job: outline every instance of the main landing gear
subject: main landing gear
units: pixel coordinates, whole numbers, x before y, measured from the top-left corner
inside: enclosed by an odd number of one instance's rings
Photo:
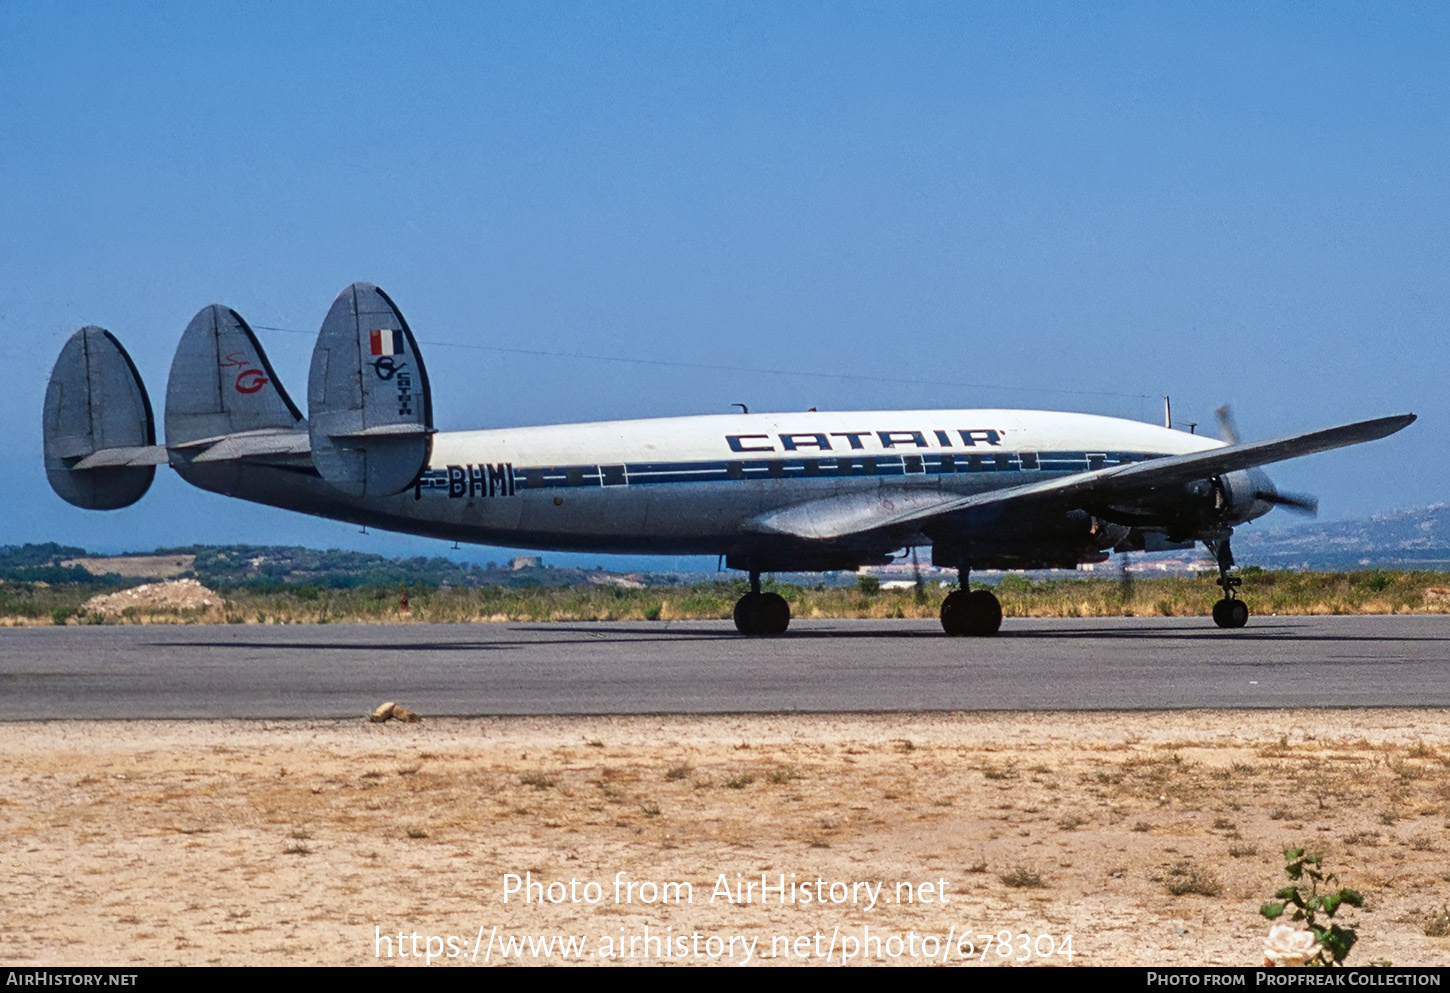
[[[1002,612],[1000,603],[993,593],[987,590],[973,590],[969,588],[968,570],[963,568],[959,570],[961,588],[948,594],[941,606],[941,621],[943,629],[948,635],[985,636],[995,634],[1001,626]]]
[[[791,618],[789,605],[783,597],[773,592],[760,592],[760,573],[753,570],[750,574],[751,591],[740,598],[734,609],[733,616],[736,627],[741,634],[756,636],[773,636],[783,634],[787,629]]]
[[[1224,598],[1215,603],[1212,610],[1212,616],[1217,626],[1228,629],[1242,628],[1246,625],[1249,614],[1247,606],[1237,595],[1237,590],[1242,584],[1242,577],[1229,575],[1235,565],[1228,538],[1218,541],[1205,543],[1211,553],[1215,555],[1220,575],[1216,582],[1224,591]]]

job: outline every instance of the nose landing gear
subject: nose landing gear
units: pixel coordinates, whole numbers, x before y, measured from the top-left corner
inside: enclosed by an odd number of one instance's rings
[[[1218,627],[1228,629],[1242,628],[1246,625],[1249,614],[1247,606],[1237,595],[1237,591],[1242,584],[1242,577],[1229,574],[1235,565],[1228,538],[1204,543],[1215,556],[1220,574],[1216,582],[1224,591],[1224,597],[1215,603],[1212,609],[1212,617]]]

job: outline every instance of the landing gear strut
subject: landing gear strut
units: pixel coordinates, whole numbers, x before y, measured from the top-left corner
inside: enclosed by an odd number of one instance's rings
[[[970,590],[969,585],[969,568],[964,565],[959,568],[960,588],[948,594],[941,606],[941,621],[944,631],[949,635],[984,636],[995,634],[1000,627],[1002,616],[1001,604],[994,594],[987,590]]]
[[[736,627],[741,634],[756,636],[771,636],[783,634],[787,629],[791,618],[789,605],[783,597],[773,592],[761,592],[759,571],[750,571],[750,592],[741,597],[734,609],[733,616]]]
[[[1216,583],[1224,590],[1224,598],[1215,603],[1212,610],[1213,619],[1220,628],[1232,629],[1245,627],[1249,614],[1247,606],[1237,595],[1237,590],[1242,584],[1242,577],[1229,575],[1235,564],[1229,541],[1226,537],[1220,541],[1204,543],[1215,556],[1220,574]]]

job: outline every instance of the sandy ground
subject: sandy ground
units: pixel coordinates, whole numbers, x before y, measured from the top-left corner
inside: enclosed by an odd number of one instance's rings
[[[1441,711],[1352,711],[888,715],[429,720],[411,725],[340,722],[61,722],[1,724],[0,961],[25,964],[471,964],[550,961],[658,963],[889,963],[1178,964],[1260,964],[1267,925],[1256,910],[1284,882],[1282,849],[1305,843],[1367,897],[1363,909],[1342,914],[1361,934],[1350,963],[1450,964],[1450,937],[1429,936],[1450,900],[1450,716]],[[515,936],[579,938],[575,949],[517,946]]]

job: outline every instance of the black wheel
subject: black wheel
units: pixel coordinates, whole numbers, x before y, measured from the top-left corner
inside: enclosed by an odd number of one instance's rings
[[[767,635],[781,635],[788,629],[791,618],[790,608],[783,596],[773,592],[767,592],[760,595],[761,633]]]
[[[984,590],[961,591],[957,590],[949,594],[943,602],[941,613],[941,620],[944,631],[950,635],[985,636],[994,634],[999,630],[1002,618],[1000,602],[991,592]]]
[[[1220,628],[1235,629],[1244,627],[1248,621],[1249,611],[1245,602],[1239,599],[1222,599],[1214,604],[1212,615],[1215,622]]]
[[[760,595],[751,593],[747,593],[738,600],[733,611],[733,619],[738,631],[745,635],[753,635],[759,633],[761,625]]]
[[[740,633],[751,636],[778,635],[785,632],[790,622],[790,608],[784,598],[777,593],[747,593],[738,600],[733,613],[735,625]]]
[[[945,597],[942,604],[940,613],[941,623],[946,635],[965,635],[966,608],[965,604],[966,594],[960,590],[954,590]]]
[[[1002,619],[1002,611],[1000,603],[994,594],[986,590],[972,590],[968,595],[970,626],[967,633],[976,636],[994,635],[999,630]]]

